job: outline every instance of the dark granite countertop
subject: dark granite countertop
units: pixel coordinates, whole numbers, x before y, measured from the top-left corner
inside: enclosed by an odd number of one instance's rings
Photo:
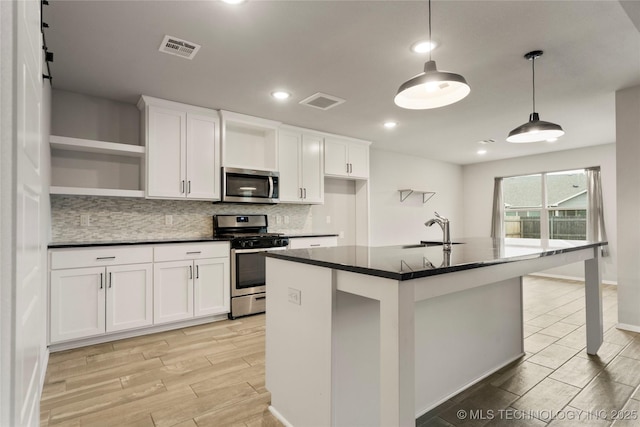
[[[294,234],[290,234],[284,233],[284,237],[291,238],[315,237],[331,237],[338,236],[338,234],[333,233],[310,233]]]
[[[213,237],[205,237],[201,238],[186,238],[182,239],[176,238],[162,240],[142,239],[121,240],[103,241],[60,242],[50,243],[48,246],[49,249],[62,248],[71,248],[92,247],[105,246],[128,245],[168,244],[173,243],[194,243],[205,242],[228,241],[230,240],[227,238]]]
[[[407,245],[376,247],[362,246],[345,246],[268,252],[265,256],[285,260],[399,280],[406,280],[510,262],[531,259],[605,245],[607,242],[599,242],[556,240],[548,240],[545,245],[540,239],[512,239],[466,238],[456,240],[450,253],[443,251],[441,245]]]

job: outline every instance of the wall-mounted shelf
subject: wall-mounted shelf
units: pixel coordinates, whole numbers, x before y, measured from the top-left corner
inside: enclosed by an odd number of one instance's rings
[[[424,204],[425,203],[433,197],[436,193],[437,192],[420,190],[410,189],[399,189],[400,197],[400,201],[403,202],[413,193],[420,194],[422,195],[423,203]]]
[[[136,145],[108,142],[76,138],[50,135],[50,148],[69,151],[78,151],[88,153],[94,153],[136,157],[143,157],[145,153],[145,147]]]
[[[141,175],[146,151],[145,146],[52,135],[50,137],[52,179],[49,194],[74,195],[86,195],[112,197],[144,197],[144,180]]]

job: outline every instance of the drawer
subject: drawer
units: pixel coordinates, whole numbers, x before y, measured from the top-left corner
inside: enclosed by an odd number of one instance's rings
[[[50,267],[52,270],[61,269],[131,264],[152,262],[153,258],[153,250],[152,246],[110,246],[105,247],[62,249],[54,249],[49,251],[50,255]]]
[[[288,249],[299,249],[321,247],[330,247],[337,246],[337,236],[323,236],[319,237],[308,237],[290,238],[289,242]]]
[[[230,254],[229,243],[225,242],[210,243],[171,244],[154,246],[154,255],[153,259],[155,262],[172,261],[209,258],[227,257],[228,258]]]

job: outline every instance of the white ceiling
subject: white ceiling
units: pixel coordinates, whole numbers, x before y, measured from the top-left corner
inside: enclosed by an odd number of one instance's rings
[[[422,71],[426,56],[409,52],[410,44],[427,36],[427,1],[251,1],[235,7],[216,0],[183,1],[75,1],[53,0],[42,15],[51,28],[45,30],[47,43],[56,56],[52,66],[53,87],[134,104],[142,94],[218,109],[234,111],[306,127],[373,141],[376,148],[461,164],[465,164],[615,142],[615,90],[640,84],[640,30],[638,1],[592,1],[479,1],[433,0],[433,38],[440,45],[432,54],[440,69],[462,74],[471,86],[471,94],[461,102],[435,110],[410,111],[394,106],[393,99],[399,85]],[[536,105],[541,119],[561,124],[567,133],[557,143],[509,144],[504,140],[510,130],[526,122],[531,111],[531,63],[522,58],[525,53],[537,49],[545,50],[543,57],[536,61]],[[162,54],[157,50],[165,34],[203,45],[194,60]],[[297,104],[318,91],[343,98],[348,101],[326,112]],[[280,87],[294,94],[286,103],[273,101],[269,92]],[[485,156],[478,156],[479,140],[494,139]],[[383,129],[382,122],[391,119],[400,123],[395,130]]]

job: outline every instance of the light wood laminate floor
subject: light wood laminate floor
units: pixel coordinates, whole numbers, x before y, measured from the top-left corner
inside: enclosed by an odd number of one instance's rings
[[[225,321],[51,354],[41,404],[41,425],[102,426],[282,426],[267,410],[271,396],[265,388],[264,346],[265,342],[264,314],[231,321]],[[584,286],[579,282],[554,280],[538,277],[526,277],[524,286],[525,356],[519,360],[459,394],[419,419],[416,426],[610,426],[612,422],[601,417],[623,409],[630,415],[626,421],[616,421],[615,427],[640,426],[640,418],[632,418],[640,409],[640,335],[617,330],[617,295],[615,286],[604,286],[604,309],[605,341],[597,357],[587,355],[585,349]],[[580,415],[580,419],[566,419]]]

